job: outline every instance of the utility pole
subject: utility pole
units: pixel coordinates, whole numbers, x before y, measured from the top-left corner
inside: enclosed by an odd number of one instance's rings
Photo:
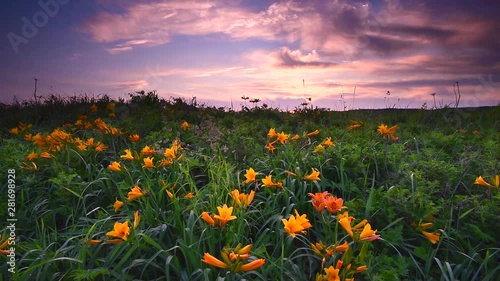
[[[36,93],[37,91],[37,84],[38,78],[34,78],[35,86],[34,90],[34,94],[35,104],[38,104],[37,99]]]

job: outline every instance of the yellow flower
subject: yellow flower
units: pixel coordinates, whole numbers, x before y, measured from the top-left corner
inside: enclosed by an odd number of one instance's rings
[[[308,180],[315,181],[313,180],[320,181],[320,177],[319,179],[320,172],[318,170],[314,169],[313,168],[311,174],[304,176],[305,181],[306,180]]]
[[[421,232],[432,244],[436,244],[439,241],[441,233],[438,232],[434,233],[429,232],[422,230]]]
[[[282,221],[284,225],[284,228],[285,232],[289,233],[292,237],[294,237],[299,233],[304,232],[304,231],[313,226],[308,222],[310,221],[306,218],[306,214],[301,215],[300,216],[296,209],[295,212],[295,216],[291,215],[289,219],[287,220],[283,218]]]
[[[154,164],[153,162],[154,156],[153,158],[149,157],[147,157],[143,159],[144,163],[145,164],[141,167],[144,169],[150,168],[154,168]]]
[[[123,208],[124,203],[121,201],[119,201],[116,197],[115,199],[115,203],[113,205],[115,212],[119,212],[118,211],[122,206]]]
[[[184,121],[181,125],[181,127],[185,132],[189,127],[190,126],[188,122]]]
[[[96,112],[98,108],[97,109],[97,105],[93,104],[89,107],[89,110],[92,112]]]
[[[108,164],[108,169],[112,171],[119,172],[121,171],[120,163],[115,161],[113,162],[109,165]]]
[[[136,226],[138,226],[140,222],[140,218],[138,210],[137,209],[134,213],[134,220],[133,227],[134,229],[138,227]]]
[[[498,175],[495,176],[497,177],[493,177],[493,175],[490,179],[490,180],[494,187],[499,188],[500,186],[500,176]]]
[[[129,150],[131,149],[125,149],[125,154],[120,156],[120,158],[122,158],[128,160],[132,160],[135,158],[132,155],[131,151]]]
[[[107,236],[109,236],[122,239],[123,240],[127,240],[127,239],[130,234],[130,228],[128,225],[128,221],[126,221],[123,223],[115,222],[113,230],[106,233]]]
[[[255,180],[257,173],[252,169],[254,168],[250,168],[246,170],[246,172],[245,176],[246,180],[243,183],[247,184],[248,183],[255,181]]]
[[[141,189],[138,185],[136,185],[131,189],[132,190],[128,192],[128,196],[127,200],[131,201],[132,200],[139,198],[145,195]]]
[[[316,146],[313,152],[318,153],[323,153],[325,151],[325,147],[321,144],[320,144]]]
[[[233,207],[229,207],[225,204],[221,207],[217,207],[219,214],[217,215],[213,215],[213,217],[219,221],[221,226],[224,227],[228,221],[236,219],[237,217],[232,215]]]
[[[248,207],[253,200],[254,199],[255,191],[252,190],[248,195],[244,193],[239,193],[239,190],[236,189],[232,191],[231,194],[236,205],[244,208]]]

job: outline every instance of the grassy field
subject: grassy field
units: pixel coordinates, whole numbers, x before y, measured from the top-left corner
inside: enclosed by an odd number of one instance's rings
[[[1,192],[0,215],[0,271],[4,280],[382,280],[498,280],[500,256],[500,221],[499,158],[500,107],[468,108],[445,108],[433,110],[394,109],[331,111],[303,106],[289,112],[257,105],[236,111],[206,106],[180,99],[161,100],[154,92],[130,94],[129,100],[113,100],[106,96],[64,98],[52,96],[41,101],[1,106],[0,120]]]

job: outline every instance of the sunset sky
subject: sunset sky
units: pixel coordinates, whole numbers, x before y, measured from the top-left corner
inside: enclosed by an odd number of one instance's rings
[[[33,98],[34,78],[38,79],[37,94],[43,96],[53,95],[70,96],[107,94],[113,98],[128,97],[127,93],[155,90],[161,98],[180,97],[190,101],[193,96],[206,105],[240,108],[243,103],[242,96],[260,100],[273,108],[294,109],[310,97],[313,106],[335,110],[365,108],[419,108],[426,102],[429,109],[435,106],[455,105],[454,85],[458,82],[461,97],[460,106],[470,107],[500,104],[500,1],[460,1],[454,0],[432,1],[387,1],[309,0],[296,1],[238,0],[174,0],[170,1],[150,0],[56,0],[22,1],[7,0],[1,2],[0,87],[0,102],[11,103],[15,97],[20,101]]]

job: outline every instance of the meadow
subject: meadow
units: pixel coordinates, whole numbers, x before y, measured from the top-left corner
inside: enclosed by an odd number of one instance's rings
[[[256,103],[234,110],[207,106],[178,98],[160,99],[155,92],[137,92],[125,100],[114,100],[106,96],[65,98],[53,96],[40,100],[1,106],[0,157],[1,178],[0,183],[0,271],[4,280],[396,280],[498,280],[500,256],[499,130],[500,106],[479,108],[397,109],[334,111],[303,105],[287,112]]]

